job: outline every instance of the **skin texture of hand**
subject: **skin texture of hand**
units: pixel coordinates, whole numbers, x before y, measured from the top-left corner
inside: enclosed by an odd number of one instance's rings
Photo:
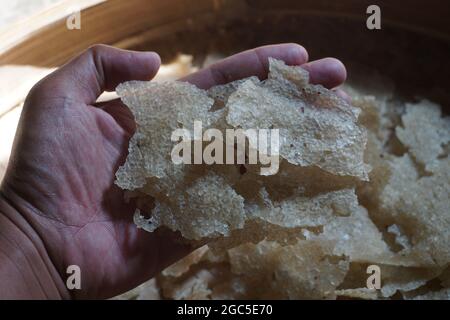
[[[136,228],[132,220],[134,206],[123,201],[123,192],[114,185],[115,172],[126,158],[129,139],[135,130],[133,117],[127,108],[118,100],[97,104],[96,99],[104,91],[113,91],[119,83],[130,80],[150,80],[158,71],[160,60],[157,54],[150,52],[133,52],[100,45],[89,49],[38,83],[30,92],[24,105],[7,171],[0,190],[0,266],[0,281],[7,281],[10,291],[0,293],[0,297],[25,298],[108,298],[131,289],[190,252],[191,248],[176,241],[175,235],[165,232],[149,233]],[[346,79],[345,67],[337,59],[328,58],[307,63],[308,55],[304,48],[295,44],[281,44],[257,48],[230,57],[183,79],[205,89],[215,85],[254,75],[265,78],[268,70],[268,56],[283,60],[290,65],[302,65],[311,73],[311,81],[333,89]],[[81,270],[81,290],[68,291],[65,286],[68,265],[78,265]]]

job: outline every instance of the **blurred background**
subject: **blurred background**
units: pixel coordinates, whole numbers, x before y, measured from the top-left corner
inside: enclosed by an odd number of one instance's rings
[[[40,11],[44,10],[52,5],[56,3],[61,0],[21,0],[9,1],[1,0],[2,7],[2,11],[0,11],[0,29],[7,27],[16,22],[22,19],[24,19]]]

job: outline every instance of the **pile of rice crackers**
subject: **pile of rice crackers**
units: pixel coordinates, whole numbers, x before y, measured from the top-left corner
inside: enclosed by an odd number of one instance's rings
[[[185,241],[200,248],[127,295],[136,298],[193,299],[325,299],[348,298],[377,299],[450,299],[450,117],[443,116],[440,106],[426,100],[414,103],[398,103],[389,93],[376,96],[361,95],[349,88],[352,98],[351,104],[320,85],[310,85],[308,72],[297,66],[287,66],[281,61],[270,59],[270,70],[266,81],[253,77],[203,90],[189,83],[177,81],[157,82],[132,81],[121,84],[116,91],[135,116],[137,129],[130,142],[128,159],[116,174],[116,184],[127,191],[126,196],[139,204],[134,222],[149,233],[160,227],[179,232]],[[261,176],[261,164],[174,164],[171,159],[171,133],[179,127],[192,129],[194,121],[202,121],[203,129],[280,129],[279,173]],[[379,289],[367,287],[368,267],[374,265],[380,270],[381,284]]]

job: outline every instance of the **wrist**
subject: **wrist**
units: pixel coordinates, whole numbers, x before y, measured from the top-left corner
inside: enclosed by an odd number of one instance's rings
[[[44,243],[37,233],[18,210],[0,193],[0,278],[2,290],[0,290],[0,299],[62,299],[71,298],[63,280],[51,260]]]

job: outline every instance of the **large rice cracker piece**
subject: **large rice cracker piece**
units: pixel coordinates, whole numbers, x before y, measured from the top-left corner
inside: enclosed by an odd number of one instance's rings
[[[125,190],[134,190],[144,187],[149,178],[161,179],[176,176],[183,178],[183,165],[175,165],[171,159],[171,152],[174,144],[171,140],[172,132],[181,126],[193,132],[194,121],[201,121],[206,128],[220,116],[213,112],[209,112],[213,104],[214,100],[208,96],[206,92],[189,83],[175,81],[162,83],[141,81],[131,81],[120,84],[115,90],[123,101],[131,110],[135,118],[137,129],[129,144],[129,154],[124,165],[120,167],[116,174],[116,184]]]
[[[231,268],[232,272],[245,278],[249,281],[254,283],[256,287],[261,287],[261,283],[265,283],[266,287],[265,291],[272,293],[272,298],[306,299],[329,298],[335,298],[334,291],[343,280],[348,270],[348,261],[340,257],[334,256],[331,250],[331,243],[316,241],[299,241],[296,245],[282,246],[274,242],[264,241],[257,244],[246,244],[229,250]],[[265,298],[267,293],[261,293]],[[253,296],[254,299],[262,296]],[[253,288],[257,294],[257,288]]]
[[[392,172],[389,182],[381,194],[381,202],[382,214],[402,229],[411,246],[399,253],[404,256],[411,255],[418,252],[426,253],[431,261],[438,266],[444,266],[450,262],[450,187],[450,159],[440,160],[433,164],[433,175],[420,177],[415,164],[410,155],[406,154],[402,157],[398,158],[391,162]],[[418,265],[425,263],[430,265],[430,261],[418,261]]]
[[[398,138],[404,146],[408,148],[410,155],[428,171],[433,172],[439,168],[439,158],[448,158],[448,154],[450,145],[450,117],[442,117],[440,106],[426,100],[424,100],[416,104],[406,104],[405,114],[401,116],[402,126],[397,126],[395,131]]]
[[[357,124],[357,120],[359,109],[353,107],[332,92],[319,85],[308,85],[308,73],[300,67],[289,67],[280,61],[270,59],[269,79],[257,85],[254,81],[245,81],[228,99],[228,106],[227,122],[234,127],[240,127],[244,129],[263,129],[272,128],[280,130],[280,156],[293,164],[304,167],[315,166],[333,174],[341,176],[353,176],[367,181],[369,168],[363,160],[366,137],[366,130]]]

